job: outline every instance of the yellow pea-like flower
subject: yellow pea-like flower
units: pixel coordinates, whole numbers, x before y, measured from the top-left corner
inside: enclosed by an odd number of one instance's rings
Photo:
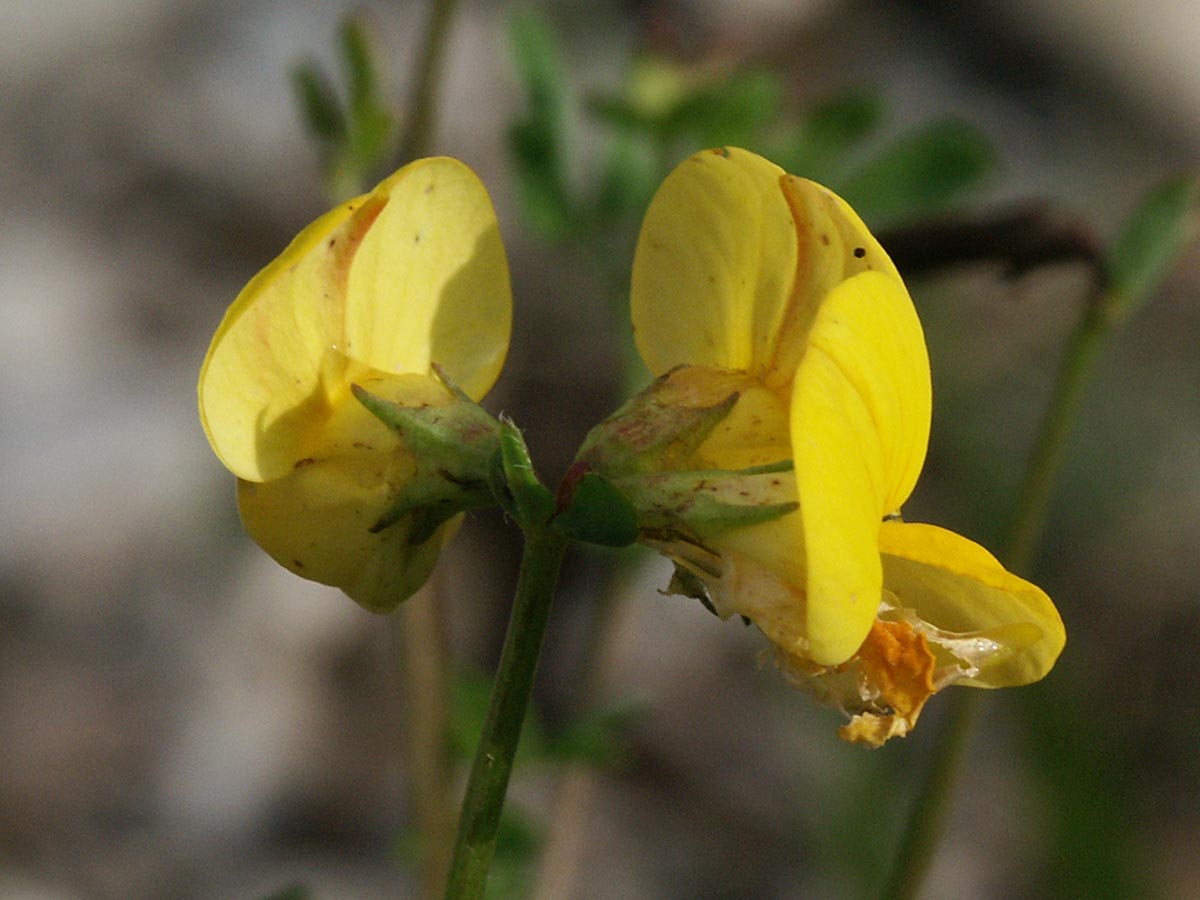
[[[1065,631],[1053,603],[1038,587],[1009,573],[981,546],[942,528],[899,521],[899,511],[916,483],[926,455],[931,415],[930,367],[921,326],[907,291],[893,263],[853,210],[838,196],[747,151],[730,148],[699,153],[678,166],[655,195],[642,226],[634,264],[631,302],[636,344],[649,369],[702,408],[736,391],[738,403],[696,451],[690,467],[736,469],[793,460],[797,510],[774,520],[729,531],[697,548],[678,541],[663,550],[703,582],[719,614],[748,616],[776,644],[782,669],[818,694],[856,715],[842,736],[875,744],[910,730],[928,696],[951,682],[990,688],[1029,683],[1048,673],[1065,643]]]
[[[450,383],[474,401],[482,398],[496,380],[507,352],[511,326],[511,292],[508,268],[496,217],[485,188],[465,164],[445,157],[406,165],[366,194],[342,204],[307,226],[277,258],[252,279],[235,300],[217,330],[201,369],[198,388],[201,423],[218,458],[238,479],[238,504],[247,533],[274,559],[303,577],[339,587],[363,606],[376,611],[390,610],[423,584],[457,519],[452,516],[429,530],[415,514],[386,518],[421,466],[411,447],[353,396],[354,384],[384,401],[415,409],[448,407],[457,400]]]

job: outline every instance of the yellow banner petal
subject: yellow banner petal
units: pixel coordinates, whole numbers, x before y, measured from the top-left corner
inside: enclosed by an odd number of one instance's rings
[[[201,422],[218,457],[236,476],[259,481],[285,473],[297,457],[298,435],[328,414],[325,381],[341,381],[337,363],[326,352],[343,342],[344,300],[338,273],[350,261],[346,255],[330,250],[358,231],[379,205],[368,197],[359,197],[327,213],[299,234],[285,251],[246,285],[220,323],[201,368],[198,389]],[[291,414],[290,426],[271,429],[287,414]]]
[[[482,184],[461,162],[440,158],[418,161],[393,174],[369,194],[343,204],[308,227],[239,294],[218,329],[202,367],[198,389],[201,420],[217,455],[240,478],[260,482],[286,474],[336,404],[344,399],[351,367],[364,365],[395,373],[428,373],[431,362],[443,364],[452,380],[478,399],[496,378],[507,348],[511,321],[511,288],[495,216]]]
[[[884,522],[879,537],[886,586],[904,607],[913,609],[921,619],[945,631],[971,635],[980,641],[995,643],[990,652],[981,652],[980,673],[959,683],[988,687],[1013,686],[1037,681],[1049,671],[1065,645],[1065,630],[1060,616],[1049,597],[1035,585],[1008,572],[985,548],[955,533],[929,524]]]
[[[780,188],[792,214],[797,245],[796,276],[786,315],[773,335],[770,349],[761,357],[769,365],[764,378],[771,386],[785,388],[789,386],[808,344],[809,331],[823,302],[838,285],[863,272],[876,271],[901,279],[892,261],[855,212],[838,196],[822,185],[788,174],[780,181]]]
[[[794,225],[778,184],[784,172],[777,166],[747,151],[732,148],[702,152],[683,162],[667,177],[652,201],[639,235],[632,276],[631,306],[636,343],[647,366],[657,376],[680,364],[739,370],[754,374],[755,359],[764,359],[784,318],[795,274],[796,245]]]
[[[444,368],[450,381],[477,401],[491,388],[503,365],[510,339],[512,306],[509,272],[496,217],[485,187],[468,167],[455,160],[437,157],[409,165],[379,186],[389,200],[365,235],[348,272],[345,353],[382,371],[427,373],[432,362]]]
[[[809,346],[796,373],[791,406],[791,436],[806,556],[808,633],[814,662],[835,666],[850,657],[866,637],[882,597],[882,573],[877,540],[882,516],[902,504],[919,474],[928,440],[931,400],[928,363],[920,326],[906,291],[897,279],[877,272],[865,272],[835,287],[822,303],[809,335]]]

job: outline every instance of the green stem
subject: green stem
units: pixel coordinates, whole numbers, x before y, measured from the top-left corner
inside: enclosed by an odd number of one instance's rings
[[[1018,495],[1019,499],[1001,558],[1009,568],[1019,573],[1027,571],[1037,542],[1044,527],[1050,501],[1087,382],[1092,373],[1103,340],[1113,321],[1108,297],[1093,297],[1067,342],[1052,394]],[[966,689],[947,698],[947,717],[911,813],[890,878],[882,895],[889,900],[907,900],[917,895],[926,876],[944,826],[958,770],[981,697]]]
[[[946,699],[943,729],[935,746],[924,780],[909,817],[909,826],[902,835],[896,861],[882,895],[889,900],[910,900],[918,895],[934,855],[952,799],[954,784],[981,698],[977,691],[965,689],[951,693]]]
[[[495,847],[500,817],[537,665],[567,538],[551,528],[539,525],[525,528],[525,547],[512,612],[487,713],[465,795],[445,898],[451,900],[482,897]]]
[[[1027,571],[1045,523],[1053,489],[1064,460],[1070,436],[1084,392],[1112,320],[1106,313],[1108,303],[1091,303],[1070,337],[1058,373],[1053,396],[1041,425],[1038,440],[1018,494],[1019,502],[1009,530],[1003,556],[1006,565],[1019,573]]]
[[[457,7],[458,0],[434,0],[430,14],[422,47],[422,56],[418,62],[414,78],[412,98],[408,110],[408,120],[398,151],[399,163],[403,164],[428,154],[437,103],[436,91],[451,23]]]

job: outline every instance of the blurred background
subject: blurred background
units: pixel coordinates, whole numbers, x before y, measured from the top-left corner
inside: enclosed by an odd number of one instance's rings
[[[402,112],[429,6],[415,2],[342,4],[245,0],[8,0],[0,41],[0,621],[0,898],[261,898],[298,884],[320,898],[417,897],[403,741],[406,715],[391,624],[276,566],[239,531],[232,481],[207,447],[195,413],[195,376],[213,330],[238,289],[329,203],[318,150],[299,117],[289,73],[303,60],[336,72],[338,23],[347,12],[366,12],[387,98]],[[604,172],[625,171],[620,201],[591,203],[596,229],[571,231],[535,200],[529,146],[509,137],[538,108],[527,43],[514,49],[512,5],[462,0],[448,46],[432,150],[465,159],[492,191],[512,265],[517,312],[510,361],[487,405],[522,424],[544,478],[555,482],[589,427],[619,403],[628,385],[624,291],[640,206],[665,170],[726,126],[774,148],[832,121],[832,139],[795,156],[862,204],[868,224],[903,236],[932,214],[993,215],[1033,202],[1105,243],[1144,194],[1165,177],[1196,171],[1200,134],[1200,19],[1189,1],[902,2],[653,0],[533,5],[559,56],[561,182],[577,197],[606,198]],[[1146,304],[1105,343],[1031,575],[1056,599],[1068,627],[1068,649],[1045,684],[986,698],[927,893],[928,897],[1200,897],[1200,685],[1193,648],[1200,639],[1200,303],[1200,251],[1193,245]],[[563,896],[583,898],[829,898],[871,896],[883,881],[912,792],[940,729],[938,697],[913,736],[873,752],[839,742],[837,713],[815,707],[760,661],[762,637],[683,598],[660,596],[668,568],[650,556],[579,552],[569,559],[539,678],[535,747],[514,780],[514,824],[496,885],[525,897],[553,825],[565,754],[550,751],[590,696],[622,711],[605,753],[591,753],[587,803]],[[996,546],[1063,349],[1088,290],[1085,266],[1055,259],[1014,276],[997,260],[905,272],[928,331],[936,392],[931,456],[906,516],[947,525]],[[515,572],[518,541],[497,515],[473,515],[440,563],[434,586],[464,683],[495,665]],[[944,120],[973,168],[937,210],[883,201],[871,162]],[[689,84],[734,85],[765,120],[681,127],[647,164],[626,116]],[[585,689],[579,666],[606,627],[596,687]]]

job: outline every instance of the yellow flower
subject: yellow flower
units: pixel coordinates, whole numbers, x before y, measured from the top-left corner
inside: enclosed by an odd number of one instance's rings
[[[737,405],[687,462],[691,468],[744,468],[793,459],[797,510],[778,519],[725,533],[701,546],[669,541],[663,550],[702,581],[718,614],[747,616],[775,643],[783,671],[822,697],[856,715],[841,735],[877,745],[912,728],[928,696],[951,683],[993,688],[1033,682],[1050,670],[1066,639],[1060,617],[1044,591],[1009,573],[979,545],[942,528],[899,521],[899,511],[915,485],[926,454],[931,412],[930,370],[923,333],[912,302],[892,262],[850,207],[833,193],[742,149],[701,152],[681,164],[660,187],[642,225],[633,272],[632,315],[638,349],[653,374],[664,376],[681,403],[704,409],[737,392]]]
[[[511,288],[496,217],[484,187],[466,165],[437,157],[408,164],[365,195],[342,204],[304,229],[277,259],[255,276],[237,297],[218,328],[201,369],[198,387],[200,418],[215,453],[238,480],[239,509],[248,534],[276,560],[303,577],[339,587],[365,608],[387,612],[422,585],[459,517],[434,522],[411,513],[388,517],[421,465],[404,441],[356,399],[350,387],[358,385],[377,397],[410,408],[443,408],[456,400],[446,381],[478,401],[494,383],[506,355],[511,327]]]

